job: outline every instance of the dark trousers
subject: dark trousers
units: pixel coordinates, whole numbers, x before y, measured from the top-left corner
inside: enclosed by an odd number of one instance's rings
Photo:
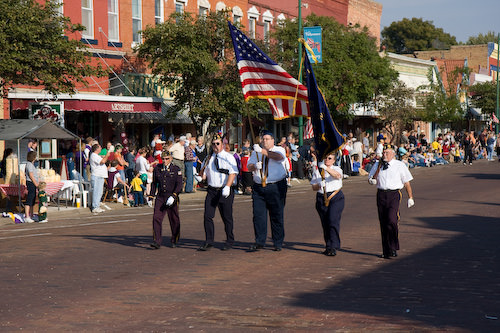
[[[167,200],[172,194],[161,194],[156,197],[154,205],[153,224],[153,237],[155,242],[161,245],[162,241],[162,223],[166,213],[170,222],[171,232],[171,243],[177,243],[179,239],[180,233],[180,224],[178,202],[177,200],[171,207],[166,207],[164,204]]]
[[[326,249],[340,249],[340,237],[339,233],[341,216],[344,208],[345,199],[342,191],[340,191],[330,200],[328,208],[324,203],[324,195],[321,193],[317,193],[316,200],[316,209],[319,215],[322,225]]]
[[[286,199],[287,187],[286,179],[272,184],[268,184],[264,187],[260,184],[254,183],[252,194],[253,208],[253,220],[256,244],[264,246],[267,238],[267,217],[268,211],[271,224],[271,230],[274,246],[281,248],[284,240],[284,208]]]
[[[218,208],[223,222],[226,235],[226,242],[231,245],[234,243],[233,226],[233,212],[234,190],[231,186],[230,194],[226,199],[222,195],[222,188],[219,189],[208,186],[205,202],[204,213],[204,226],[207,244],[214,244],[214,226],[213,219],[215,215],[216,208]]]
[[[401,191],[387,191],[377,190],[377,203],[380,226],[381,231],[383,254],[390,255],[392,251],[399,250],[398,226],[399,218],[399,207],[401,199]]]
[[[144,203],[144,199],[143,192],[141,191],[133,191],[134,201],[134,206],[141,205],[145,204]]]
[[[468,162],[467,161],[467,159],[469,163],[472,163],[473,157],[472,149],[465,149],[463,164],[464,163]]]

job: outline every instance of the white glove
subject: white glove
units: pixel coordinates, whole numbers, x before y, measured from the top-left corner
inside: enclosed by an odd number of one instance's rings
[[[326,181],[322,180],[320,184],[320,185],[322,189],[326,188]]]
[[[225,199],[226,198],[230,195],[230,187],[226,185],[222,190],[222,195]]]
[[[257,170],[261,170],[263,165],[262,166],[262,161],[257,162],[255,163],[255,167]]]
[[[325,171],[328,167],[324,164],[325,163],[321,161],[319,162],[318,163],[318,168],[320,169],[324,169]]]
[[[168,206],[174,205],[173,204],[175,200],[173,196],[171,196],[167,199],[166,204]]]
[[[202,181],[203,179],[201,176],[197,175],[194,176],[195,179],[198,183]]]
[[[377,183],[377,180],[373,178],[371,178],[368,180],[369,184],[374,185],[378,184]]]
[[[262,149],[259,144],[254,144],[253,146],[253,150],[258,153],[261,153],[262,151]]]
[[[412,208],[410,207],[414,206],[415,203],[413,198],[409,198],[408,201],[408,208]]]

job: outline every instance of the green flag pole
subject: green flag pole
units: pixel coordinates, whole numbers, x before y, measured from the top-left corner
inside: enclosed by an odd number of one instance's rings
[[[496,85],[496,115],[497,119],[500,119],[499,116],[499,76],[500,56],[500,33],[498,33],[497,48],[497,66]],[[497,135],[499,132],[499,123],[495,123],[495,129]]]

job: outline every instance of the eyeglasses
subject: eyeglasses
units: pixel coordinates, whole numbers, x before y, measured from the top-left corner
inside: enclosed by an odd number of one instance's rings
[[[327,157],[328,160],[331,160],[335,158],[332,156]]]
[[[216,145],[217,146],[221,145],[221,142],[213,142],[212,145]]]

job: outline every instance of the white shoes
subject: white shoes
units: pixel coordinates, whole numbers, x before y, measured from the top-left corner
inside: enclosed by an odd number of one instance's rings
[[[47,223],[48,221],[48,219],[43,219],[45,220],[41,220],[37,223]]]
[[[117,200],[117,203],[123,203],[123,197],[119,197]]]
[[[101,213],[105,211],[106,210],[101,209],[103,208],[98,207],[96,208],[93,210],[92,209],[92,213]]]
[[[112,208],[111,208],[107,205],[105,203],[101,203],[101,206],[108,210],[112,210]]]
[[[34,220],[29,217],[25,217],[24,220],[25,223],[31,223],[36,222]]]

